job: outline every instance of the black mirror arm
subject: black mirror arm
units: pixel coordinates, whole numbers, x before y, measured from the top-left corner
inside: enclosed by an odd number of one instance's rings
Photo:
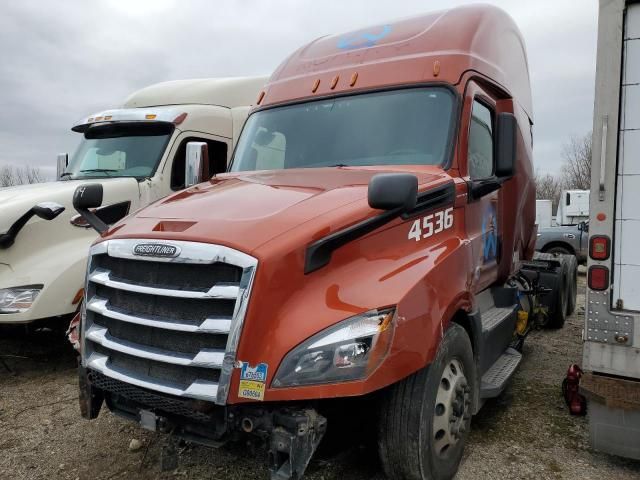
[[[481,180],[471,180],[468,187],[469,189],[469,196],[471,201],[477,200],[499,189],[507,178],[502,178],[494,177],[490,178]]]
[[[108,225],[101,220],[96,214],[87,209],[83,209],[76,207],[76,211],[86,220],[89,225],[101,235],[109,229]]]
[[[14,244],[16,237],[20,231],[26,224],[35,214],[33,208],[29,210],[15,221],[8,230],[8,231],[0,235],[0,249],[6,249],[10,247]]]

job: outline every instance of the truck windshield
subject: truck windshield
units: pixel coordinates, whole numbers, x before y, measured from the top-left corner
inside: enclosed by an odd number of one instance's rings
[[[239,141],[231,171],[241,171],[344,166],[400,165],[443,165],[446,161],[452,125],[454,96],[447,88],[431,87],[362,94],[274,108],[256,112],[250,116]]]
[[[172,124],[156,122],[152,123],[127,122],[90,126],[84,133],[84,137],[70,161],[68,166],[63,176],[74,179],[104,177],[130,177],[143,178],[152,176],[155,171],[169,140],[174,128]]]

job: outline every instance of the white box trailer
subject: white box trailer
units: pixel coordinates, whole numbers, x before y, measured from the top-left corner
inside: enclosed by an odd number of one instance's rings
[[[590,192],[587,190],[563,190],[561,193],[557,211],[556,221],[558,225],[576,225],[583,221],[589,220],[589,212]]]
[[[602,451],[640,460],[640,251],[637,247],[640,228],[640,2],[626,0],[600,0],[596,85],[593,133],[593,147],[588,274],[585,317],[583,367],[585,372],[581,381],[581,390],[587,398],[591,441],[594,447]]]
[[[552,200],[536,200],[536,224],[538,227],[538,229],[551,227],[553,223],[552,206]]]

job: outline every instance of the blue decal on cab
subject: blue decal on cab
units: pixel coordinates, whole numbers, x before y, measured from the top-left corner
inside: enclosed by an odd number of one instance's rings
[[[482,234],[483,256],[484,264],[497,258],[497,223],[496,206],[492,202],[485,211],[482,221]]]
[[[392,25],[384,25],[379,33],[364,32],[341,38],[338,42],[337,47],[340,49],[347,50],[368,47],[374,46],[382,39],[391,33],[392,29]]]
[[[268,365],[265,363],[261,363],[252,368],[248,362],[243,362],[241,370],[241,380],[248,380],[266,383],[268,370]]]

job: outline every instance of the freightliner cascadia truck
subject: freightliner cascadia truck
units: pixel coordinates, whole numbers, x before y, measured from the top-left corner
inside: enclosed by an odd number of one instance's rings
[[[589,250],[585,315],[583,361],[584,374],[580,383],[581,392],[586,396],[591,442],[597,450],[640,460],[640,251],[637,246],[640,235],[640,217],[638,207],[640,200],[640,3],[622,0],[602,0],[600,4],[593,137],[592,183],[590,197]]]
[[[104,231],[91,249],[81,324],[80,407],[84,418],[95,418],[103,406],[148,428],[212,446],[247,435],[265,441],[271,479],[299,479],[327,429],[332,430],[332,412],[340,412],[352,431],[361,431],[356,419],[367,410],[366,425],[377,424],[379,452],[386,474],[393,479],[450,479],[457,471],[472,419],[486,400],[500,394],[521,361],[522,338],[539,323],[561,327],[575,292],[575,261],[548,254],[532,261],[535,239],[535,190],[532,167],[532,106],[524,41],[512,19],[499,8],[473,6],[434,13],[314,41],[293,53],[275,71],[244,126],[228,172],[146,207]],[[101,185],[86,185],[75,191],[74,206],[89,221],[102,200]]]
[[[52,325],[56,316],[68,324],[68,316],[77,310],[81,300],[88,249],[97,234],[72,208],[73,193],[79,184],[98,181],[103,184],[105,201],[97,213],[107,225],[158,199],[185,187],[185,158],[190,150],[196,152],[206,146],[208,158],[207,171],[197,172],[196,179],[205,180],[215,173],[224,172],[251,105],[255,101],[267,78],[252,78],[227,78],[173,81],[150,86],[130,95],[122,108],[100,112],[85,118],[72,128],[83,137],[75,153],[67,163],[67,155],[58,156],[58,181],[0,189],[0,323],[25,324],[40,320]]]

